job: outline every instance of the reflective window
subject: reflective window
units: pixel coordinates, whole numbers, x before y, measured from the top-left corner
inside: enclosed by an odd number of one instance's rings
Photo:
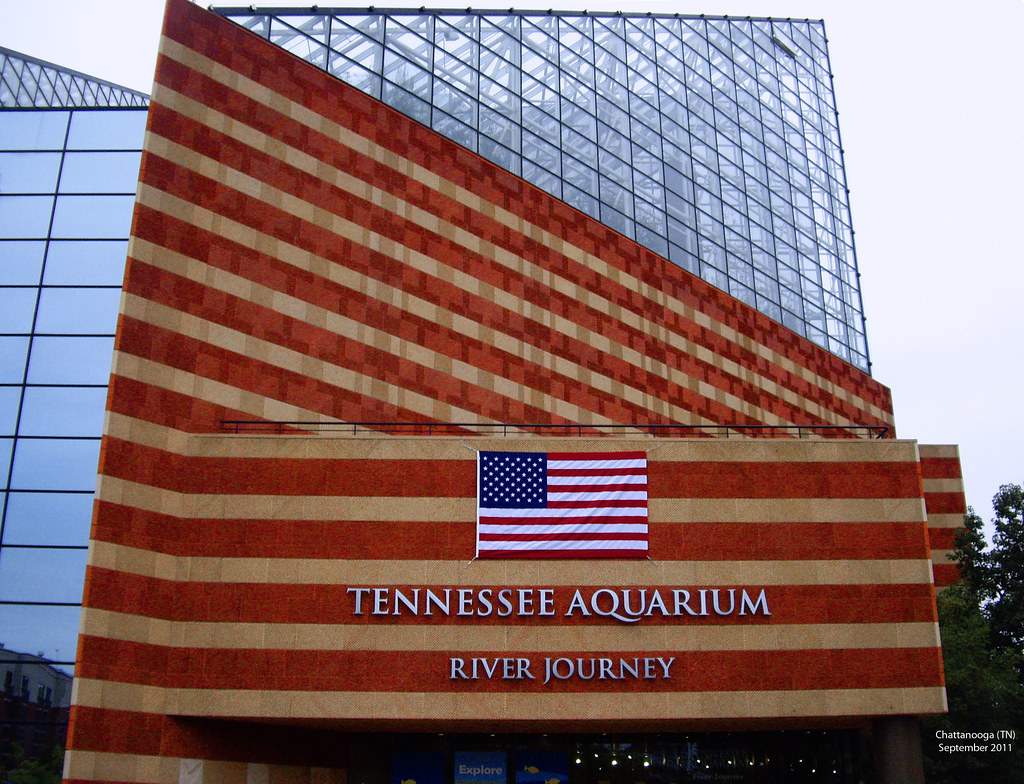
[[[87,111],[77,110],[72,115],[67,147],[70,150],[128,150],[140,148],[144,132],[147,115],[146,110],[105,110]]]
[[[81,607],[32,606],[12,604],[0,605],[0,640],[8,650],[42,654],[49,659],[60,662],[69,662],[74,660],[77,647],[78,632]],[[72,667],[65,665],[60,668],[70,674]],[[69,694],[63,704],[69,704]]]
[[[82,242],[70,241],[52,241],[49,246],[46,265],[44,284],[51,285],[85,284],[98,285],[118,285],[122,283],[127,252],[127,241],[116,241],[95,240]]]
[[[34,384],[107,384],[110,376],[113,346],[113,337],[50,337],[40,336],[33,340],[28,376],[28,382]]]
[[[45,241],[23,241],[13,240],[11,241],[0,241],[0,285],[38,285],[42,266],[43,257],[45,250]]]
[[[93,503],[93,493],[82,493],[10,492],[8,496],[8,502],[4,532],[4,544],[76,546],[86,544],[89,535]]]
[[[60,165],[61,154],[57,152],[12,152],[10,153],[0,153],[0,193],[53,193],[56,189],[57,178]]]
[[[0,387],[0,436],[13,436],[15,431],[17,420],[18,409],[21,398],[21,387]]]
[[[48,232],[53,203],[53,196],[16,196],[0,195],[0,238],[45,238]]]
[[[65,111],[0,111],[0,149],[9,150],[59,150],[63,147],[67,126],[69,113]]]
[[[57,198],[52,234],[56,238],[124,238],[128,236],[135,196],[72,196],[62,195]]]
[[[269,16],[253,16],[249,10],[220,9],[221,13],[351,84],[376,96],[379,82],[383,101],[584,211],[775,318],[781,314],[775,302],[751,288],[749,266],[756,254],[767,253],[787,262],[798,253],[812,260],[834,258],[855,267],[835,107],[821,22],[626,14],[574,18],[537,11],[499,17],[450,11],[403,15],[350,12],[330,24],[326,14],[281,9]],[[828,314],[813,322],[815,340],[865,369],[862,308],[856,273],[844,279],[851,290],[836,290]],[[693,182],[703,188],[695,202]],[[595,169],[604,179],[594,188]],[[801,315],[799,332],[808,333]]]
[[[28,351],[28,337],[6,336],[0,336],[0,383],[21,383],[24,378],[25,367]]]
[[[25,391],[25,399],[19,431],[20,435],[100,436],[104,417],[104,408],[107,392],[106,388],[28,387]]]
[[[0,438],[0,482],[6,481],[9,470],[13,447],[13,439],[9,438]]]
[[[49,490],[64,489],[94,491],[96,483],[100,440],[58,439],[19,439],[15,456],[11,488],[26,490]]]
[[[60,179],[60,193],[135,193],[137,185],[141,152],[69,152],[65,156]]]
[[[0,307],[0,333],[29,333],[31,330],[38,292],[36,288],[0,288],[0,299],[3,303],[3,307]]]
[[[0,601],[25,601],[80,602],[82,597],[87,550],[26,549],[5,547],[3,551],[3,562],[0,571]]]
[[[122,292],[118,289],[43,288],[41,296],[36,327],[38,333],[70,333],[113,334],[115,328],[119,299]]]

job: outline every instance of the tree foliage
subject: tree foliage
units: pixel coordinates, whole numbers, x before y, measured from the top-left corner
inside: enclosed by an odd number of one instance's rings
[[[55,746],[46,758],[38,759],[27,755],[18,743],[13,743],[9,749],[10,767],[4,778],[5,784],[60,784],[62,774],[63,756],[63,749],[59,746]]]
[[[1002,485],[993,500],[994,515],[993,522],[995,530],[992,550],[987,555],[987,562],[984,598],[995,644],[1009,646],[1019,651],[1024,649],[1024,488],[1018,485]]]

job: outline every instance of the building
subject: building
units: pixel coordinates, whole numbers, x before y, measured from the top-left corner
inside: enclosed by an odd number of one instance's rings
[[[19,762],[11,757],[19,751],[27,758],[52,760],[55,750],[62,747],[67,730],[72,678],[66,671],[53,665],[44,657],[11,650],[0,646],[0,670],[3,680],[3,690],[0,702],[0,766],[7,772]]]
[[[964,508],[955,449],[895,439],[889,391],[869,376],[845,191],[823,35],[819,24],[591,15],[333,11],[216,13],[171,0],[147,123],[103,435],[64,778],[76,781],[499,781],[817,780],[855,781],[868,775],[871,737],[879,781],[907,780],[915,716],[945,710],[934,589],[956,578],[945,558]],[[474,449],[644,452],[649,456],[651,560],[474,561]],[[357,612],[359,595],[389,601],[417,590],[469,590],[549,591],[557,621],[520,609],[513,622],[482,614],[477,591],[465,616]],[[715,604],[730,587],[766,597],[759,613],[662,614],[632,626],[599,614],[601,598],[686,590]],[[9,538],[6,521],[0,554],[0,611],[29,615],[69,568],[37,562],[34,583],[7,576],[27,542]],[[74,238],[52,231],[68,197],[50,185],[53,220],[37,238],[15,233],[28,222],[14,217],[8,243],[42,240],[45,258],[28,288],[44,311],[52,253]],[[89,487],[21,486],[17,452],[37,434],[27,427],[33,362],[18,382],[9,508],[19,492]],[[598,658],[671,662],[672,674],[587,680],[579,675]],[[573,676],[553,685],[533,676],[485,677],[511,659],[539,675],[552,659],[579,660]],[[488,103],[503,88],[521,120],[504,126]],[[774,83],[782,135],[766,110],[755,128],[750,97],[769,107]],[[43,346],[35,303],[21,338]],[[34,135],[29,147],[76,160],[76,147],[44,147]],[[579,590],[592,616],[563,614]],[[627,96],[600,102],[599,79]],[[54,511],[29,518],[46,537]],[[671,78],[685,85],[686,106],[671,97]],[[27,123],[24,109],[0,114],[3,123]],[[44,466],[73,451],[58,440]],[[642,141],[657,122],[660,154]],[[0,196],[17,212],[26,191]],[[777,196],[789,187],[791,226]]]
[[[0,364],[2,515],[0,519],[0,671],[6,673],[3,714],[0,721],[0,770],[7,774],[13,744],[46,759],[65,736],[95,478],[114,331],[148,101],[147,96],[4,49],[0,49]]]

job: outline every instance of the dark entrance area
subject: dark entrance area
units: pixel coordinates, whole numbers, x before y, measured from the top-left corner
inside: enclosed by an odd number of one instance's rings
[[[375,735],[351,746],[348,784],[687,784],[691,782],[725,782],[767,784],[802,782],[833,782],[837,784],[855,784],[869,780],[869,767],[862,735],[854,730],[792,731],[760,732],[617,735],[526,734],[520,735],[495,734]]]

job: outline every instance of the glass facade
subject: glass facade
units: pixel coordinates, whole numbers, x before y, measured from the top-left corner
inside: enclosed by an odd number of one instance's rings
[[[869,361],[835,102],[823,22],[608,13],[476,12],[353,9],[328,12],[220,8],[214,10],[511,171],[701,277],[866,371]]]
[[[148,107],[148,97],[144,94],[0,47],[0,107]]]
[[[5,678],[4,711],[0,721],[0,758],[16,743],[30,755],[48,760],[54,744],[62,744],[73,670],[97,461],[117,312],[148,102],[145,96],[0,49],[0,339],[0,668]]]

